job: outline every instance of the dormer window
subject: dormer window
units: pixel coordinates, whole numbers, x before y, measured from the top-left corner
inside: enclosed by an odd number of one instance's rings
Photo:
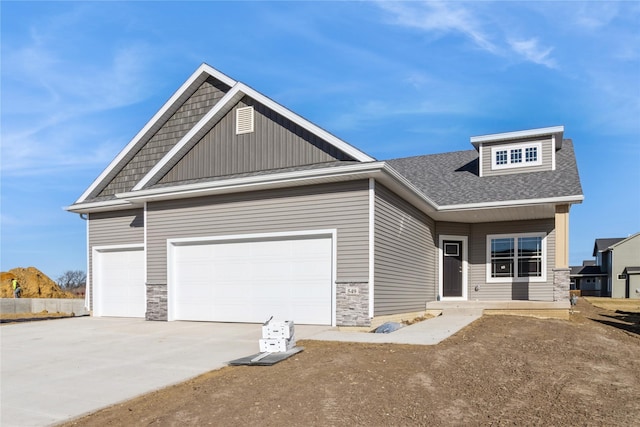
[[[491,147],[492,169],[501,169],[541,165],[541,158],[540,154],[541,150],[541,143],[535,143],[521,144],[505,146],[502,145]]]
[[[478,173],[480,177],[539,171],[556,171],[556,152],[562,148],[564,126],[551,127],[471,137],[471,142],[478,151],[479,156],[478,167]]]

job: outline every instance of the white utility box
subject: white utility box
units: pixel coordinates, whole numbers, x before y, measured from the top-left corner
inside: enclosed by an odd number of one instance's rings
[[[294,321],[273,321],[266,324],[262,326],[262,338],[267,339],[267,338],[280,339],[278,338],[290,339],[294,336],[295,332],[294,327]]]
[[[277,352],[285,352],[295,347],[295,338],[291,337],[290,339],[282,338],[263,338],[259,340],[260,352],[268,352],[272,353]]]

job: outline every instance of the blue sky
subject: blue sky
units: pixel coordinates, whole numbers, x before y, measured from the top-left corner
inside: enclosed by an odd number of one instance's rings
[[[640,231],[640,2],[150,2],[1,2],[1,270],[34,265],[54,279],[66,270],[86,269],[86,230],[84,220],[62,209],[73,203],[147,121],[203,61],[246,84],[380,160],[407,156],[470,149],[471,136],[564,124],[566,137],[574,140],[585,197],[584,203],[571,208],[571,264],[590,258],[595,237],[623,237]]]

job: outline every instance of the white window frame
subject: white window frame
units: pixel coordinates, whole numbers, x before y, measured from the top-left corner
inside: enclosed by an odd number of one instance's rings
[[[502,283],[525,282],[547,282],[547,234],[542,231],[537,233],[494,234],[487,235],[486,240],[486,283]],[[542,251],[541,268],[543,274],[539,277],[518,277],[518,238],[541,237]],[[500,278],[492,277],[491,246],[492,239],[504,239],[509,238],[514,239],[514,268],[513,273],[514,277],[504,277]]]
[[[498,145],[491,147],[491,166],[492,170],[496,170],[534,166],[538,166],[542,164],[542,142],[536,142],[534,143],[508,145]],[[497,164],[496,159],[496,154],[500,151],[507,151],[507,164]],[[526,150],[530,148],[536,148],[537,154],[537,159],[534,161],[526,161]],[[512,152],[519,149],[521,151],[520,162],[512,163]]]

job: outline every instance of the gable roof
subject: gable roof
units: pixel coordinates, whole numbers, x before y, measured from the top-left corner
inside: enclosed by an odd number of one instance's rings
[[[603,252],[609,249],[613,245],[626,239],[627,238],[601,238],[595,240],[593,252],[593,256],[596,256],[598,252]]]
[[[133,186],[132,190],[139,190],[154,184],[190,150],[207,131],[229,111],[243,96],[248,96],[268,107],[289,120],[321,138],[358,161],[365,162],[376,160],[372,157],[282,106],[246,85],[230,78],[207,64],[203,63],[147,123],[78,199],[75,205],[96,201],[95,196],[99,190],[107,185],[135,155],[154,133],[158,131],[208,77],[212,77],[231,87],[227,92],[154,166]]]
[[[622,245],[627,242],[639,236],[640,236],[640,232],[638,232],[623,239],[610,245],[611,250],[612,249],[618,246]]]
[[[564,199],[568,202],[578,202],[583,199],[580,181],[571,140],[565,140],[563,148],[557,152],[556,171],[543,171],[483,177],[479,177],[478,152],[471,150],[388,160],[388,164],[414,184],[419,190],[428,195],[441,207],[456,208],[473,207],[480,204],[503,203],[511,201],[532,201]]]
[[[147,201],[314,184],[329,182],[374,178],[437,220],[470,222],[554,217],[555,204],[580,203],[583,198],[572,142],[568,139],[556,155],[557,170],[519,173],[481,178],[478,173],[478,151],[471,150],[379,161],[294,113],[246,85],[229,78],[206,64],[202,64],[129,143],[74,204],[68,210],[76,212],[88,212],[129,208]],[[253,100],[307,132],[316,136],[341,153],[339,161],[316,161],[309,165],[302,163],[272,167],[268,170],[237,170],[223,176],[191,175],[174,176],[169,183],[163,178],[219,123],[246,97]],[[563,126],[479,137],[477,142],[494,141],[497,137],[510,139],[528,137],[535,133],[562,135]],[[177,117],[188,117],[191,121],[178,123],[182,131],[170,139],[165,139],[161,149],[149,143],[159,133],[172,128],[173,114]],[[201,104],[198,100],[209,89],[217,89],[214,97]],[[215,80],[213,87],[197,93],[210,79]],[[190,102],[197,104],[198,110],[180,109]],[[143,166],[139,167],[138,157],[148,157]],[[133,168],[137,172],[130,177],[126,168]],[[111,184],[126,175],[127,181]],[[152,156],[145,155],[145,150],[154,152]],[[501,215],[492,216],[493,210]]]

